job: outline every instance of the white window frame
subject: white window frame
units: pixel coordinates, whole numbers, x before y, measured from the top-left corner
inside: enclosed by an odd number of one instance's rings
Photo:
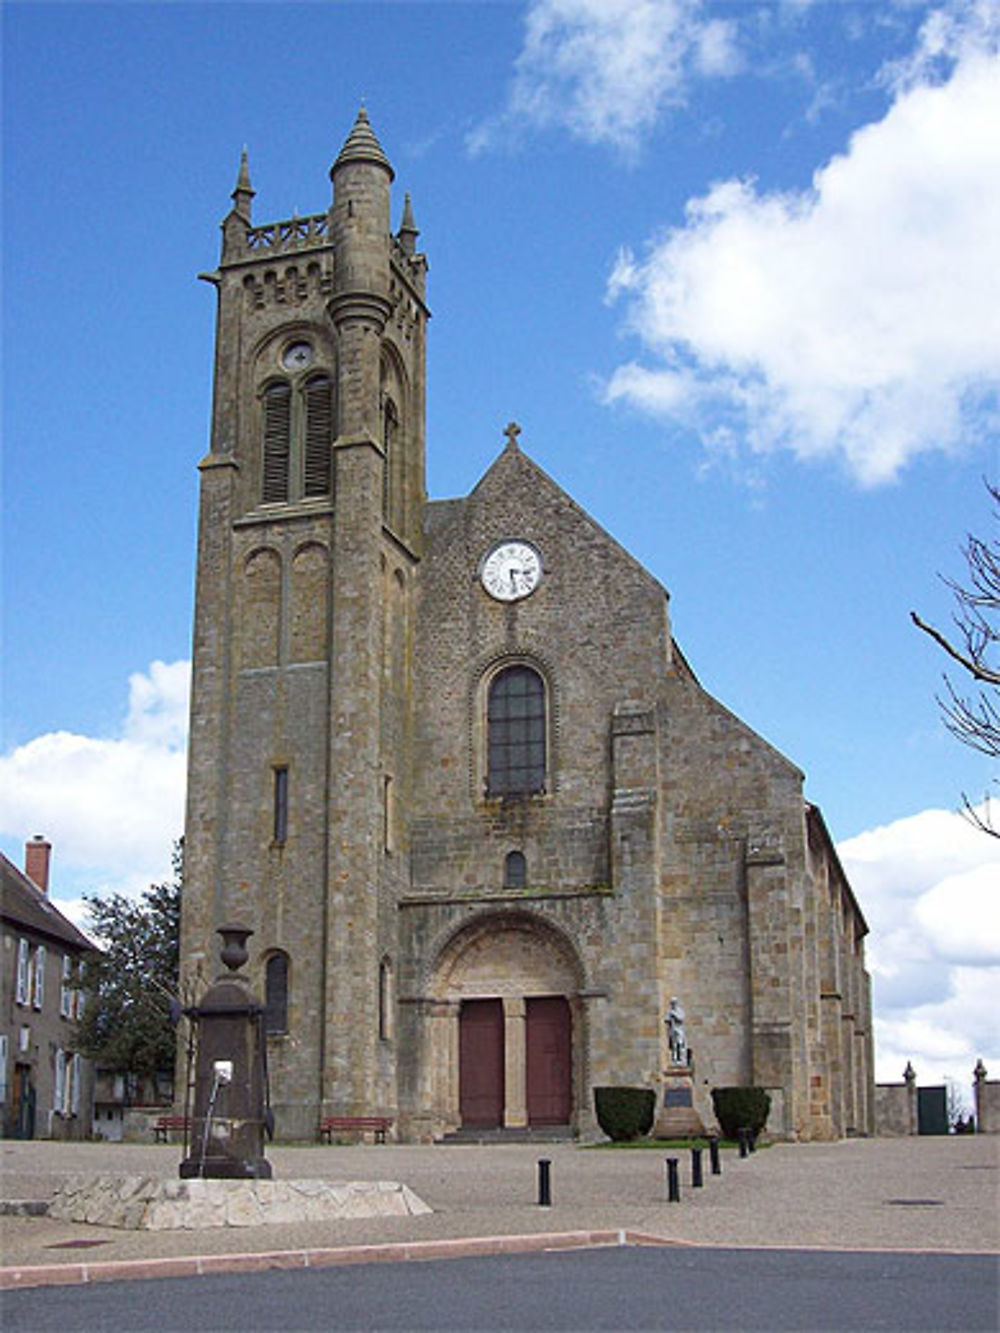
[[[57,1048],[55,1054],[53,1102],[53,1111],[63,1115],[66,1093],[67,1074],[66,1063],[66,1052],[61,1048]]]
[[[36,948],[35,954],[33,984],[33,1007],[37,1010],[42,1010],[44,1003],[45,981],[45,975],[47,952],[46,946],[40,944]]]
[[[79,1116],[80,1105],[82,1074],[82,1056],[78,1053],[74,1053],[71,1062],[71,1088],[70,1113],[75,1116]]]
[[[64,1017],[73,1018],[73,1006],[74,992],[72,984],[73,961],[70,955],[64,954],[62,958],[62,964],[60,998],[60,1014]]]
[[[22,1005],[28,1004],[30,991],[30,947],[29,942],[26,938],[20,937],[18,943],[18,953],[16,979],[15,1002]]]

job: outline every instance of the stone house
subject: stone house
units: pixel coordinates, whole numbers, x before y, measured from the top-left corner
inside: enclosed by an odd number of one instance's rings
[[[23,872],[0,853],[0,1104],[3,1134],[7,1137],[77,1139],[89,1137],[91,1130],[92,1077],[89,1062],[73,1052],[73,1036],[80,1003],[79,982],[83,959],[95,946],[48,899],[51,844],[39,836],[27,842]]]
[[[462,1129],[595,1131],[593,1087],[612,1083],[664,1087],[666,1009],[675,995],[685,1007],[696,1110],[710,1123],[712,1086],[756,1083],[772,1091],[771,1130],[791,1138],[826,1138],[871,1131],[871,1020],[863,919],[818,808],[804,800],[802,772],[704,690],[671,633],[668,592],[529,458],[512,423],[497,459],[468,497],[428,502],[425,492],[426,264],[408,195],[397,233],[390,230],[391,167],[363,110],[332,167],[333,205],[325,212],[257,226],[245,156],[224,224],[219,268],[202,276],[217,289],[217,339],[210,453],[202,460],[182,938],[183,984],[201,988],[215,971],[215,927],[231,919],[253,928],[251,968],[266,1007],[272,1094],[280,1135],[314,1137],[321,1114],[387,1113],[401,1138],[428,1140]]]

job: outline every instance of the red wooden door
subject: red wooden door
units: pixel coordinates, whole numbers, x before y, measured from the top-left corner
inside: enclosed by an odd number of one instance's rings
[[[460,1013],[459,1067],[460,1113],[463,1126],[498,1128],[503,1122],[504,1099],[504,1019],[502,999],[462,1001]]]
[[[530,1125],[563,1125],[570,1123],[572,1107],[571,1013],[565,997],[529,998],[526,1003],[527,1090],[527,1112]]]

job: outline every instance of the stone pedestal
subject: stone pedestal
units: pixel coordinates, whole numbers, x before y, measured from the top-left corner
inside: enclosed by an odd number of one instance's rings
[[[652,1132],[654,1138],[692,1137],[705,1136],[707,1131],[694,1105],[693,1080],[692,1070],[688,1066],[671,1065],[664,1070],[659,1096],[659,1102]]]

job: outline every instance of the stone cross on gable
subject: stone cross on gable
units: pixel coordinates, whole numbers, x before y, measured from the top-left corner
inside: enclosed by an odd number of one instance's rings
[[[520,426],[516,422],[511,421],[504,430],[504,433],[507,437],[507,447],[512,448],[517,448],[517,438],[521,432]]]

